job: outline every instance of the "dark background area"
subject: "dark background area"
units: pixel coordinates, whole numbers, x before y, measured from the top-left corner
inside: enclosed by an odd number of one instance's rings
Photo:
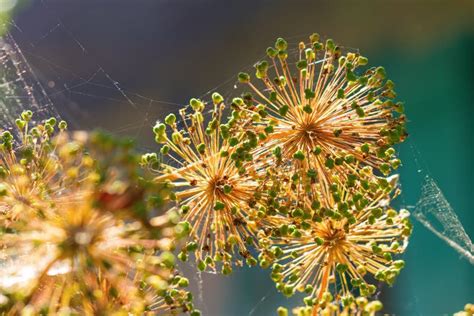
[[[7,21],[11,36],[15,39],[55,107],[77,129],[103,128],[118,134],[134,137],[143,150],[155,150],[151,129],[157,119],[163,119],[168,112],[175,112],[192,97],[205,96],[215,88],[224,95],[232,95],[236,73],[251,66],[280,35],[295,45],[314,31],[348,48],[359,48],[372,65],[383,65],[396,85],[399,99],[405,101],[411,136],[408,142],[399,147],[405,165],[401,172],[404,193],[398,200],[399,206],[416,205],[423,176],[433,177],[455,210],[469,235],[474,236],[473,188],[474,82],[474,1],[245,1],[87,0],[39,0],[19,3]],[[381,299],[384,303],[386,312],[401,315],[434,315],[451,314],[474,300],[474,267],[440,239],[415,221],[415,229],[407,252],[404,256],[407,266],[393,288],[382,287]],[[294,306],[298,300],[288,300],[277,293],[267,271],[256,269],[243,269],[228,277],[205,274],[200,276],[187,266],[186,271],[196,290],[196,303],[205,315],[272,315],[279,305]],[[41,102],[50,102],[41,95]]]

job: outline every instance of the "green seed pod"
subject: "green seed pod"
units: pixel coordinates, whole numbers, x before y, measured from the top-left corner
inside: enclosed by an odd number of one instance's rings
[[[303,217],[304,213],[302,209],[298,208],[297,208],[293,210],[291,215],[295,218],[299,218]]]
[[[7,195],[8,193],[8,189],[6,185],[2,183],[0,183],[0,197],[3,197]]]
[[[316,57],[316,55],[313,49],[309,48],[308,47],[305,51],[305,56],[308,62],[309,61],[313,61]]]
[[[317,171],[313,169],[309,169],[307,172],[307,176],[310,178],[315,179],[317,176]]]
[[[308,104],[303,107],[303,111],[309,114],[312,113],[313,110],[312,109],[310,105]]]
[[[327,39],[326,44],[326,50],[332,52],[334,51],[336,46],[335,45],[334,41],[331,39]]]
[[[315,97],[315,92],[310,89],[306,89],[304,90],[305,96],[306,99],[311,99]]]
[[[356,110],[357,115],[362,118],[365,117],[365,112],[363,108],[359,107],[357,107]]]
[[[230,185],[226,185],[228,184],[224,185],[223,190],[224,193],[226,194],[230,194],[232,191],[232,186]]]
[[[214,210],[216,211],[223,210],[225,208],[225,204],[224,203],[220,201],[216,201],[214,206]]]
[[[246,83],[250,82],[250,76],[249,74],[244,72],[240,72],[238,75],[238,81],[241,83]]]
[[[301,70],[306,69],[308,65],[307,60],[299,60],[296,65],[299,70]]]
[[[217,105],[223,102],[224,98],[223,100],[222,94],[221,96],[218,92],[214,92],[212,95],[212,99],[214,104]]]
[[[176,116],[173,114],[169,114],[165,119],[165,123],[170,126],[173,126],[175,124],[176,120]]]
[[[25,121],[21,119],[17,119],[16,118],[15,123],[20,130],[22,130],[26,125],[26,121]]]
[[[293,158],[298,160],[303,161],[305,159],[305,155],[304,154],[301,150],[299,150],[293,154]]]
[[[197,111],[202,111],[204,108],[204,104],[201,100],[194,98],[192,98],[189,103],[193,110],[199,112]]]
[[[163,145],[161,149],[160,150],[161,154],[166,155],[169,153],[170,149],[171,148],[167,145]]]
[[[317,42],[316,41],[313,45],[314,50],[317,51],[322,50],[324,47],[323,43]]]
[[[383,308],[383,304],[379,301],[372,301],[367,304],[365,308],[365,311],[369,312],[374,313],[381,310]]]
[[[197,150],[200,154],[204,154],[205,153],[206,145],[203,143],[202,143],[197,146]]]
[[[280,306],[281,307],[278,307],[277,311],[277,315],[280,316],[288,316],[288,309],[285,308]]]
[[[359,56],[357,60],[358,65],[363,66],[367,65],[368,63],[368,59],[366,58],[367,57]]]
[[[311,306],[313,305],[313,300],[312,296],[308,296],[303,298],[303,302],[306,304],[304,305]]]
[[[52,117],[53,118],[49,118],[46,122],[46,124],[52,126],[50,127],[54,127],[55,126],[57,122],[56,118]]]
[[[386,78],[386,72],[384,68],[380,66],[376,68],[375,74],[378,79],[383,80]]]
[[[177,256],[179,260],[183,261],[183,262],[187,261],[188,257],[188,256],[185,252],[181,251]]]
[[[288,113],[289,109],[289,106],[287,105],[283,105],[279,110],[279,114],[284,117]]]
[[[404,260],[397,260],[393,262],[393,266],[397,268],[398,269],[403,269],[405,267],[405,263]]]
[[[348,267],[346,264],[338,263],[336,266],[336,271],[340,273],[343,273],[347,271]]]
[[[197,264],[197,268],[201,271],[204,271],[206,268],[206,263],[204,261],[200,260],[199,260]]]
[[[226,124],[221,124],[220,127],[220,134],[223,139],[228,139],[230,136],[230,126]]]
[[[329,158],[327,158],[325,162],[325,166],[329,169],[333,169],[335,164],[335,161],[333,159]]]
[[[268,70],[268,66],[269,66],[267,61],[265,60],[258,62],[255,66],[256,69],[262,72],[266,72]]]
[[[155,134],[164,134],[166,129],[166,125],[162,123],[158,123],[154,126],[153,130]]]
[[[386,163],[382,163],[379,167],[379,169],[384,175],[388,175],[390,172],[390,165]]]
[[[324,292],[322,296],[322,300],[326,302],[327,303],[331,303],[329,302],[333,301],[333,297],[331,293],[329,292]]]
[[[313,44],[319,41],[320,37],[321,36],[317,33],[314,33],[310,35],[309,38],[311,43]]]
[[[188,287],[189,285],[189,281],[188,279],[184,277],[180,277],[178,284],[179,287]]]
[[[350,82],[356,81],[358,78],[354,72],[349,70],[347,70],[346,73],[346,80]]]
[[[66,121],[63,120],[59,122],[58,126],[61,131],[62,131],[66,130],[68,126]]]
[[[238,138],[234,137],[233,137],[229,139],[229,145],[232,147],[236,146],[239,142]]]
[[[268,47],[266,51],[268,57],[272,58],[277,57],[275,56],[279,53],[278,52],[275,48],[271,47]]]
[[[177,131],[172,134],[172,142],[175,144],[180,144],[183,140],[183,135],[178,131]]]
[[[191,230],[191,226],[189,222],[185,221],[182,221],[177,225],[175,229],[179,236],[184,236],[188,235]]]
[[[33,112],[29,110],[28,110],[21,112],[21,117],[24,121],[29,122],[31,119],[33,115]]]
[[[266,134],[270,134],[274,132],[274,127],[271,125],[269,125],[265,127],[264,130]]]
[[[361,147],[360,147],[362,152],[368,154],[370,149],[369,145],[370,146],[368,143],[364,143],[366,144],[361,145]]]
[[[274,148],[272,152],[274,156],[278,159],[281,159],[282,155],[282,152],[281,147],[278,146]]]
[[[315,237],[314,239],[315,243],[319,245],[320,246],[324,244],[324,239],[323,239],[320,237]]]
[[[293,296],[294,292],[294,287],[295,286],[291,285],[288,284],[284,286],[283,289],[282,293],[286,296],[289,297]]]
[[[278,56],[280,60],[286,60],[288,56],[288,54],[286,50],[282,50],[278,51]]]
[[[276,49],[282,51],[282,50],[286,50],[288,46],[287,42],[282,38],[278,38],[276,41],[275,46]]]

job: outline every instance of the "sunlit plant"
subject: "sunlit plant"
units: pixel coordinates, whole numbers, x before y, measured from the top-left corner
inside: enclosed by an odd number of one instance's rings
[[[303,306],[297,307],[292,310],[292,314],[296,316],[310,316],[314,315],[329,316],[375,316],[377,312],[381,310],[383,306],[381,302],[376,300],[374,301],[370,301],[365,297],[358,297],[351,302],[352,303],[342,306],[339,301],[331,301],[332,297],[328,295],[322,303],[316,310],[309,306]],[[281,307],[277,310],[277,316],[288,316],[288,309]]]
[[[402,102],[395,102],[394,82],[386,79],[386,73],[383,67],[375,67],[364,69],[368,63],[368,59],[355,52],[348,52],[330,39],[322,44],[318,34],[312,34],[308,43],[301,42],[297,48],[292,49],[284,39],[278,38],[274,46],[267,49],[268,58],[255,64],[255,80],[248,73],[239,73],[238,80],[250,88],[250,93],[244,93],[245,110],[250,112],[254,123],[248,127],[256,133],[263,136],[259,147],[252,151],[254,158],[261,160],[264,156],[269,166],[279,163],[290,165],[289,172],[299,173],[302,178],[314,177],[319,186],[312,186],[312,194],[328,195],[332,176],[337,175],[344,178],[354,170],[353,161],[376,168],[386,175],[400,165],[400,160],[394,156],[393,145],[401,142],[406,138],[404,108]]]
[[[255,243],[255,235],[261,219],[259,208],[262,204],[264,194],[259,194],[257,188],[267,188],[266,178],[255,176],[264,169],[247,154],[236,145],[241,145],[247,148],[253,148],[257,143],[257,137],[247,132],[244,140],[243,127],[252,121],[239,111],[238,99],[230,104],[233,110],[230,117],[226,118],[224,113],[226,106],[221,95],[215,92],[212,96],[212,104],[205,104],[203,100],[191,99],[189,107],[191,111],[180,110],[180,120],[173,114],[168,115],[163,123],[157,123],[154,129],[156,141],[162,145],[160,150],[163,161],[157,162],[157,156],[152,154],[145,155],[143,159],[147,166],[155,168],[159,175],[154,179],[159,182],[169,181],[176,193],[171,197],[176,203],[183,220],[190,224],[190,240],[178,256],[185,261],[190,253],[194,253],[198,269],[203,270],[207,269],[216,270],[220,265],[222,274],[231,274],[233,264],[241,265],[245,263],[251,266],[258,263],[249,250]]]
[[[0,289],[2,297],[2,311],[9,315],[21,313],[42,314],[137,314],[163,312],[170,313],[193,312],[192,296],[183,289],[189,282],[176,273],[173,251],[177,238],[186,233],[185,227],[178,223],[179,217],[174,213],[159,214],[169,190],[165,185],[153,181],[139,167],[139,161],[129,142],[116,140],[104,134],[79,132],[68,134],[65,122],[59,122],[59,133],[54,118],[36,125],[30,123],[32,112],[25,112],[17,122],[20,137],[16,139],[8,132],[3,132],[1,145],[2,171],[2,196],[0,200],[2,211],[0,236],[1,256]]]

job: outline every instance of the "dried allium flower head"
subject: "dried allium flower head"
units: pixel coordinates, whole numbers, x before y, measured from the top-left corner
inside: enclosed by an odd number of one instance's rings
[[[355,187],[349,189],[343,184],[333,183],[331,187],[334,204],[330,207],[322,207],[319,202],[314,203],[311,210],[297,209],[290,214],[293,223],[281,225],[279,231],[274,231],[266,244],[273,245],[265,247],[259,258],[268,267],[273,261],[272,278],[277,284],[277,288],[284,294],[290,296],[297,290],[306,292],[309,296],[305,298],[305,304],[318,307],[329,295],[333,295],[346,306],[353,301],[352,291],[357,288],[361,296],[372,295],[376,289],[365,276],[372,275],[375,279],[392,285],[404,264],[402,260],[394,260],[393,255],[404,253],[412,227],[408,217],[409,213],[405,210],[398,212],[388,206],[391,199],[390,193],[394,187],[392,181],[372,176],[370,182],[357,182]],[[261,233],[260,239],[265,240],[266,236]]]
[[[293,172],[299,173],[305,178],[308,172],[315,174],[323,194],[327,194],[332,176],[336,174],[343,177],[352,170],[351,163],[356,160],[363,164],[378,168],[383,174],[388,175],[391,169],[396,169],[401,162],[393,155],[394,151],[391,146],[404,140],[406,136],[402,102],[396,103],[392,100],[395,96],[393,82],[386,79],[385,69],[381,67],[373,68],[363,71],[358,69],[368,63],[367,59],[357,53],[342,54],[342,48],[329,39],[324,44],[319,41],[319,35],[314,34],[310,36],[310,43],[300,43],[296,51],[289,50],[287,42],[281,38],[277,39],[275,46],[267,49],[268,60],[259,61],[255,66],[256,76],[262,84],[254,83],[246,73],[239,73],[239,81],[249,86],[253,93],[245,96],[247,103],[245,110],[252,112],[253,124],[251,128],[265,140],[252,153],[255,159],[275,157],[267,162],[270,167],[276,164],[290,164]],[[297,62],[289,61],[294,54]]]
[[[74,173],[72,169],[69,175],[65,172],[61,180],[56,176],[61,164],[58,156],[53,153],[54,147],[50,140],[57,122],[54,117],[41,124],[31,127],[32,111],[25,111],[16,122],[19,132],[19,139],[15,140],[13,135],[8,131],[4,131],[0,136],[0,220],[3,226],[20,218],[28,218],[42,212],[48,211],[48,203],[52,199],[59,198],[64,188],[75,184]],[[66,127],[66,123],[62,120],[59,124],[60,134]]]
[[[339,302],[324,301],[324,302],[314,310],[311,306],[297,307],[292,310],[292,314],[296,316],[310,316],[314,315],[323,316],[375,316],[377,311],[378,312],[384,307],[380,301],[369,301],[364,297],[358,297],[349,304],[344,306]],[[277,311],[278,316],[288,316],[288,310],[283,307],[279,307]],[[329,295],[326,299],[330,299]]]
[[[190,222],[191,240],[178,256],[185,261],[189,252],[194,252],[198,268],[202,270],[208,268],[215,270],[218,262],[222,267],[222,273],[229,274],[232,270],[232,263],[242,264],[241,260],[233,258],[237,252],[250,265],[255,265],[256,261],[250,254],[247,246],[252,245],[258,213],[253,208],[261,197],[254,195],[259,184],[255,176],[259,164],[243,151],[237,149],[237,143],[248,148],[257,146],[257,137],[248,133],[245,143],[240,130],[250,121],[234,109],[228,121],[223,124],[224,99],[217,93],[213,93],[210,112],[211,118],[206,122],[203,112],[206,105],[202,100],[191,99],[190,103],[193,113],[186,115],[186,108],[180,111],[182,121],[177,122],[174,114],[167,115],[164,123],[157,123],[154,129],[157,142],[163,144],[161,152],[167,161],[160,164],[157,181],[169,180],[176,189],[175,198],[180,208],[183,220]],[[158,161],[157,155],[149,154],[143,157],[145,164],[152,165]],[[236,109],[242,100],[235,99],[231,108]],[[173,130],[170,137],[166,134],[166,124]]]
[[[0,288],[17,302],[8,311],[13,314],[24,308],[31,309],[36,312],[45,311],[54,314],[60,312],[72,312],[90,315],[116,311],[127,311],[138,314],[147,310],[156,300],[151,291],[143,291],[139,282],[142,281],[156,287],[156,293],[167,290],[168,282],[172,277],[173,255],[164,251],[161,255],[155,255],[155,250],[169,245],[159,245],[166,240],[153,240],[142,233],[143,228],[139,222],[125,223],[110,213],[102,212],[86,204],[93,201],[85,199],[86,203],[71,203],[56,216],[44,219],[36,218],[19,232],[3,234],[1,243],[4,248]]]
[[[54,137],[54,124],[47,125],[49,121],[28,130],[28,122],[24,127],[23,140],[17,148],[10,136],[3,144],[2,159],[4,171],[2,186],[6,189],[0,201],[6,214],[18,203],[15,190],[18,177],[25,177],[30,180],[29,189],[38,189],[39,194],[28,196],[29,201],[15,219],[1,226],[0,252],[0,292],[6,299],[0,308],[4,313],[13,315],[25,310],[33,314],[44,313],[48,314],[67,313],[91,315],[117,313],[124,315],[162,312],[173,313],[193,310],[190,295],[180,287],[187,285],[187,280],[177,275],[172,252],[178,235],[186,233],[185,225],[177,224],[179,217],[176,213],[159,214],[159,207],[163,205],[170,190],[146,175],[139,166],[139,160],[128,142],[120,141],[100,133],[74,133],[71,138],[65,131]],[[29,134],[47,128],[47,139],[40,149],[33,149],[31,159],[24,160],[15,149],[23,150],[25,144],[33,147],[44,138]],[[18,175],[12,167],[22,166],[24,170]],[[49,148],[44,153],[41,148]],[[43,167],[53,165],[53,169]]]

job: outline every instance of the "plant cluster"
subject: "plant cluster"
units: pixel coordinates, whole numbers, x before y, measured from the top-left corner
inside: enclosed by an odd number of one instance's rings
[[[157,173],[156,181],[167,181],[174,191],[174,208],[190,226],[190,237],[177,256],[184,261],[193,253],[199,270],[221,271],[224,275],[231,273],[234,266],[246,265],[272,269],[271,277],[279,291],[288,297],[299,291],[307,294],[303,301],[307,307],[294,311],[297,315],[348,313],[369,313],[380,309],[379,302],[368,303],[367,299],[377,291],[374,281],[393,285],[405,262],[397,257],[405,251],[412,228],[407,210],[394,210],[390,203],[400,192],[397,175],[391,174],[402,164],[393,147],[407,138],[402,102],[395,102],[394,82],[386,79],[386,71],[381,67],[365,68],[369,61],[358,53],[346,52],[331,40],[321,43],[317,34],[312,34],[308,43],[300,43],[296,49],[291,49],[283,38],[277,39],[275,46],[267,48],[267,59],[255,63],[255,79],[247,73],[239,73],[238,80],[248,90],[228,102],[217,92],[213,93],[211,102],[193,98],[187,107],[179,111],[179,119],[172,113],[162,122],[158,122],[154,128],[157,143],[161,144],[160,155],[148,166]]]
[[[305,292],[304,306],[293,310],[294,315],[373,315],[383,307],[379,301],[370,301],[380,281],[392,286],[405,263],[398,257],[405,251],[412,228],[407,210],[395,210],[391,202],[400,192],[397,175],[392,173],[402,164],[393,148],[407,137],[402,103],[395,101],[394,85],[382,67],[367,68],[368,60],[358,53],[347,52],[331,40],[322,43],[316,33],[293,49],[280,37],[267,51],[267,59],[255,63],[255,76],[240,72],[238,79],[245,92],[227,101],[216,91],[209,101],[193,98],[177,115],[170,114],[153,128],[156,142],[160,144],[159,153],[147,153],[138,158],[130,142],[115,139],[102,133],[66,132],[67,123],[52,118],[34,126],[31,111],[25,111],[17,121],[18,137],[5,130],[0,137],[0,241],[2,270],[0,274],[0,306],[4,314],[118,315],[167,314],[186,312],[198,315],[192,304],[192,295],[185,290],[189,282],[176,271],[174,252],[182,262],[192,258],[200,271],[219,271],[226,276],[243,264],[268,268],[278,291],[287,296]],[[288,310],[282,307],[276,312],[281,316],[288,315]]]
[[[179,216],[171,212],[165,213],[159,212],[171,191],[165,184],[157,182],[140,167],[138,157],[129,141],[117,140],[103,133],[66,132],[67,123],[52,118],[36,125],[32,123],[32,112],[26,110],[16,122],[19,131],[17,139],[7,130],[0,135],[0,243],[2,268],[0,272],[0,298],[2,315],[118,315],[193,312],[192,297],[185,289],[189,281],[176,272],[173,251],[178,240],[187,234],[187,227],[179,222]]]

